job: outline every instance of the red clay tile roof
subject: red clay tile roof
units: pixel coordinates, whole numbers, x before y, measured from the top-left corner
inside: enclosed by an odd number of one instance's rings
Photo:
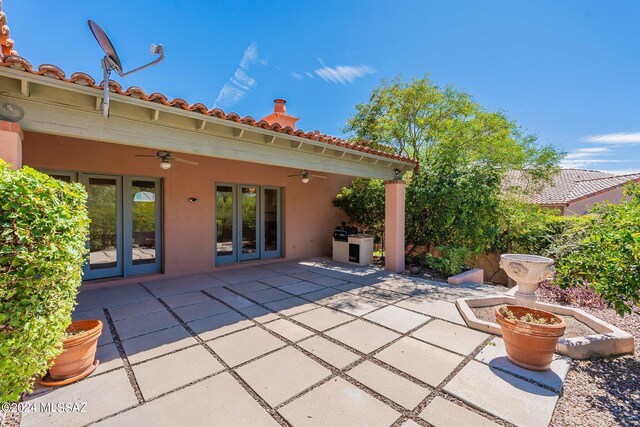
[[[206,105],[199,103],[190,104],[182,98],[168,99],[164,94],[156,92],[148,94],[142,89],[134,86],[124,90],[120,84],[110,80],[109,85],[110,91],[122,95],[179,108],[197,113],[254,127],[270,130],[276,132],[299,137],[381,157],[397,160],[414,164],[417,168],[418,162],[407,157],[369,148],[365,142],[357,144],[343,139],[323,134],[318,131],[308,132],[298,129],[294,129],[288,126],[283,127],[277,123],[270,124],[264,120],[257,121],[251,116],[242,117],[234,112],[226,113],[218,108],[208,109]],[[102,81],[99,85],[90,75],[82,72],[75,72],[69,77],[57,66],[49,64],[40,65],[36,70],[26,59],[16,55],[10,55],[3,58],[0,62],[0,67],[9,67],[36,75],[41,75],[70,83],[102,90]]]
[[[558,174],[552,177],[552,181],[530,196],[531,201],[540,205],[553,206],[564,205],[570,202],[589,197],[615,188],[623,185],[631,181],[640,181],[640,173],[624,175],[616,175],[605,172],[589,170],[573,169],[561,169]],[[508,172],[505,178],[505,187],[526,187],[527,184],[526,179],[522,174],[516,171]]]
[[[2,58],[11,55],[17,55],[17,53],[14,49],[14,41],[10,37],[10,31],[4,11],[2,9],[2,0],[0,0],[0,58]]]

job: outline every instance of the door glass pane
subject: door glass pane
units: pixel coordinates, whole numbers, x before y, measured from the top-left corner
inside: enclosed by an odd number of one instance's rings
[[[89,218],[91,219],[89,240],[90,244],[90,269],[93,270],[116,267],[118,259],[117,249],[117,184],[116,179],[110,178],[89,178],[87,192],[88,190],[88,206]]]
[[[256,253],[257,227],[256,215],[257,211],[257,192],[255,187],[242,187],[241,194],[242,235],[241,236],[243,254],[249,254]]]
[[[132,261],[133,265],[152,264],[156,261],[156,201],[157,189],[154,181],[133,180],[131,188],[132,206]]]
[[[217,186],[216,197],[216,219],[217,241],[217,256],[233,255],[233,187],[229,186]]]
[[[264,189],[264,237],[265,241],[264,243],[265,251],[274,251],[278,250],[278,190],[274,189]]]
[[[51,177],[58,180],[68,183],[70,183],[72,182],[71,177],[72,176],[66,175],[50,174]]]

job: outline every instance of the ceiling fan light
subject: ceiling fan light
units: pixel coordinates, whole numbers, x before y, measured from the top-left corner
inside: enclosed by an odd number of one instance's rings
[[[309,177],[306,176],[302,178],[302,183],[306,184],[307,183],[310,181]]]
[[[168,160],[162,160],[160,163],[160,168],[164,170],[166,170],[170,169],[172,165],[171,164]]]

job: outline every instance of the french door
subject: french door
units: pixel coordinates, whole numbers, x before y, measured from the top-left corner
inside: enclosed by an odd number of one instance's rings
[[[220,264],[259,259],[281,256],[281,188],[235,184],[217,184],[216,189],[216,264]]]
[[[84,185],[88,193],[87,206],[89,217],[91,221],[88,242],[89,255],[84,267],[83,280],[161,272],[162,263],[161,251],[162,245],[162,195],[160,179],[125,176],[63,172],[46,172],[53,177],[68,182],[77,181]]]

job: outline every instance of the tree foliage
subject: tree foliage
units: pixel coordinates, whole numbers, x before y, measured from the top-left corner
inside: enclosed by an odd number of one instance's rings
[[[81,278],[89,223],[86,208],[86,192],[80,184],[66,184],[27,167],[20,170],[10,170],[4,162],[0,161],[0,308],[0,402],[16,401],[21,393],[31,387],[35,376],[45,374],[49,362],[61,351],[60,343],[69,324]]]
[[[593,209],[585,235],[576,248],[559,259],[556,266],[557,272],[555,281],[563,287],[582,285],[592,286],[620,315],[633,313],[640,314],[640,241],[640,185],[632,184],[627,187],[625,193],[628,199],[622,201],[619,205],[607,204],[598,205]]]
[[[420,161],[420,169],[408,176],[406,217],[407,242],[440,252],[438,259],[430,258],[426,260],[431,266],[449,274],[455,274],[465,267],[470,258],[487,250],[495,244],[501,232],[496,219],[502,205],[502,178],[508,170],[518,170],[534,181],[546,178],[555,171],[562,154],[552,147],[539,145],[535,136],[526,134],[502,112],[491,112],[483,108],[468,95],[449,86],[441,89],[426,77],[420,79],[384,81],[372,94],[368,103],[356,105],[356,114],[349,119],[345,131],[350,132],[353,138],[369,140],[374,145],[392,145],[399,153]],[[383,183],[372,184],[362,180],[351,189],[344,189],[339,197],[339,204],[354,222],[361,223],[368,221],[367,215],[383,214],[384,204],[379,187]],[[375,222],[384,223],[382,217]]]

